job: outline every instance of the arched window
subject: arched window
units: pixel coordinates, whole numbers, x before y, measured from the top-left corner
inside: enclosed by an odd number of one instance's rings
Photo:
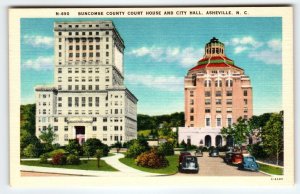
[[[215,80],[215,87],[222,87],[222,80]]]
[[[232,87],[233,85],[233,81],[231,80],[226,80],[226,87]]]
[[[204,86],[207,87],[211,87],[211,81],[209,80],[205,80]]]

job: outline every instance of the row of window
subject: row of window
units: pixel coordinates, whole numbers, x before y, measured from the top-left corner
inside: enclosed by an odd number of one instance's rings
[[[225,84],[226,82],[226,87],[233,87],[233,80],[226,80]],[[215,87],[222,87],[222,80],[215,80]],[[204,87],[211,87],[211,80],[205,80],[204,83]]]
[[[78,27],[84,28],[88,27],[89,28],[95,27],[97,28],[101,26],[98,24],[79,24],[81,25],[77,24],[72,24],[64,25],[60,24],[59,23],[58,28],[66,27],[67,26],[69,28],[80,28]],[[110,26],[109,24],[105,24],[105,27],[109,27]]]
[[[223,55],[224,51],[223,48],[212,48],[208,49],[207,47],[206,52],[208,54],[217,54],[222,53]]]
[[[87,68],[89,69],[83,68],[68,68],[68,73],[74,73],[72,72],[77,73],[81,73],[79,72],[84,73],[93,73],[93,68]],[[98,68],[99,67],[95,68],[94,72],[96,73],[100,73],[100,69]],[[109,73],[109,71],[110,73],[109,68],[105,68],[105,73]],[[58,68],[58,73],[62,73],[62,68]]]
[[[68,90],[72,90],[79,91],[80,89],[83,90],[83,91],[87,90],[91,91],[92,90],[96,90],[96,91],[100,90],[100,85],[81,85],[81,88],[80,87],[80,85],[75,85],[73,88],[73,85],[68,85]],[[62,86],[60,85],[58,85],[58,90],[62,90]],[[105,85],[105,88],[108,88],[108,85]],[[106,81],[109,82],[109,80]]]
[[[70,50],[68,51],[73,50],[77,50],[75,51],[84,50],[94,50],[95,47],[96,50],[100,50],[100,45],[96,45],[94,48],[94,45],[87,45],[89,46],[85,45],[75,45],[75,48],[73,45],[69,45],[67,48]],[[109,49],[109,45],[107,43],[106,45],[106,49]],[[59,45],[59,50],[63,49],[62,48],[62,45]]]
[[[74,35],[99,35],[100,34],[99,31],[93,32],[92,31],[88,32],[81,32],[78,31],[74,32],[68,32],[68,34],[69,36]],[[109,35],[111,33],[109,31],[105,31],[105,35]],[[60,32],[56,33],[60,36],[62,35],[62,32]]]
[[[68,43],[74,43],[72,42],[79,43],[86,43],[88,41],[90,43],[96,42],[100,42],[100,38],[68,38],[66,39]],[[59,38],[58,41],[60,43],[62,42],[62,38]],[[109,37],[106,37],[106,42],[109,42]]]
[[[95,82],[99,82],[100,81],[100,77],[99,76],[95,76],[93,80],[93,78],[94,77],[91,76],[87,77],[87,80],[86,77],[81,77],[81,82],[87,82],[85,81],[92,82],[93,82],[94,79]],[[71,81],[78,82],[80,81],[80,78],[78,77],[68,77],[68,82],[73,82]],[[105,79],[106,82],[109,82],[109,76],[106,76]],[[62,77],[58,77],[58,82],[62,82]]]
[[[207,113],[211,113],[211,109],[209,108],[205,108],[204,112]],[[220,108],[216,108],[216,113],[221,113],[222,111],[222,109]],[[231,113],[232,112],[232,108],[227,108],[226,111],[227,113]],[[248,112],[248,108],[246,106],[244,109],[244,113],[247,113]],[[191,114],[194,113],[194,108],[190,108],[190,112]]]
[[[77,57],[84,57],[82,58],[89,57],[95,57],[93,56],[98,57],[100,57],[100,52],[96,52],[94,56],[94,53],[92,52],[87,53],[83,52],[84,53],[75,53],[75,56],[73,53],[69,53],[68,56],[70,58],[75,57],[79,58]],[[106,52],[106,57],[109,57],[109,52]],[[59,57],[61,57],[61,52],[59,52]]]
[[[116,142],[123,141],[123,138],[121,134],[120,136],[116,135],[114,136],[114,140],[112,134],[110,137],[110,141],[114,141]],[[64,134],[64,141],[68,141],[69,139],[69,138],[68,134]],[[104,133],[102,141],[108,141],[106,133],[105,135]],[[94,134],[93,133],[92,138],[97,138],[97,136],[98,135]],[[55,140],[58,141],[59,141],[59,136],[57,135]]]

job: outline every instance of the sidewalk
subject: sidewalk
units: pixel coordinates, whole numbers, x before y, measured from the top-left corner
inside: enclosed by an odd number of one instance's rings
[[[105,162],[120,171],[115,172],[109,171],[103,171],[81,170],[73,169],[53,168],[43,167],[31,166],[21,165],[21,171],[34,172],[50,173],[61,174],[73,175],[82,176],[86,176],[107,177],[146,177],[161,176],[161,174],[150,173],[141,171],[138,170],[127,166],[119,161],[120,158],[124,157],[124,155],[119,153],[112,156],[102,158],[102,160],[107,161]]]

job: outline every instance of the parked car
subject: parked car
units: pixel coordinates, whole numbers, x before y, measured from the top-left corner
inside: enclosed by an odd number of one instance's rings
[[[189,155],[185,155],[184,157],[183,155],[182,161],[183,162],[179,163],[179,172],[184,173],[190,173],[188,172],[194,173],[198,173],[199,171],[199,166],[198,162],[197,157]]]
[[[259,164],[258,164],[253,156],[243,156],[243,160],[242,163],[239,164],[238,169],[241,170],[245,170],[258,171],[259,169]]]
[[[196,149],[198,150],[196,150],[194,155],[197,157],[203,157],[203,153],[202,150]]]
[[[224,159],[223,157],[224,162],[228,164],[232,163],[232,156],[235,154],[232,152],[226,152]]]
[[[181,151],[179,157],[179,163],[183,162],[182,161],[184,156],[191,155],[191,153],[186,151]]]
[[[231,163],[234,164],[238,164],[242,163],[243,159],[243,155],[240,153],[234,153],[231,158]]]
[[[219,150],[216,148],[212,149],[209,151],[209,156],[211,157],[215,157],[219,156]]]

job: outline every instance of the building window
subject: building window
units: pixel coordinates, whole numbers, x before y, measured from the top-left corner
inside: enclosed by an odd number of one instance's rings
[[[190,91],[190,97],[194,97],[194,91]]]
[[[68,131],[68,126],[64,126],[64,131]]]
[[[190,99],[190,105],[194,105],[194,100],[192,99]]]
[[[86,102],[86,98],[84,97],[82,97],[82,107],[85,107]]]
[[[226,99],[226,104],[228,105],[232,105],[232,99]]]
[[[232,96],[232,91],[227,91],[226,94],[228,96]]]
[[[118,126],[114,126],[114,130],[117,131],[118,131]]]
[[[97,127],[95,126],[93,126],[93,131],[97,131]]]
[[[191,108],[190,111],[190,113],[194,113],[194,108]]]
[[[103,120],[103,122],[107,122],[107,117],[104,117]]]
[[[68,138],[68,134],[65,134],[64,137],[64,141],[68,141],[69,139]]]
[[[79,97],[75,97],[75,107],[78,107],[79,105]]]
[[[99,85],[95,85],[95,90],[99,90]]]
[[[106,52],[106,57],[110,56],[109,55],[109,52]]]
[[[73,46],[69,46],[69,50],[73,50]]]
[[[215,87],[222,87],[222,81],[220,80],[216,80],[215,83]]]
[[[95,106],[98,107],[99,107],[99,97],[95,97]]]
[[[107,131],[107,126],[103,126],[103,131]]]
[[[105,79],[106,82],[109,82],[109,76],[106,76]]]
[[[209,99],[205,99],[205,105],[210,105],[211,104],[211,100]]]
[[[205,122],[207,128],[208,127],[210,126],[210,118],[205,118]]]
[[[244,108],[244,113],[247,113],[248,112],[248,108]]]
[[[217,122],[217,127],[221,127],[221,118],[218,117],[216,120]]]
[[[58,131],[58,126],[54,126],[54,131]]]
[[[62,73],[62,68],[58,68],[58,73]]]
[[[88,88],[90,90],[92,90],[92,85],[89,85]]]
[[[190,116],[190,121],[194,121],[194,116]]]
[[[232,87],[233,85],[233,81],[231,80],[226,80],[226,87]]]
[[[221,111],[222,113],[221,108],[216,108],[216,113],[221,113]]]
[[[72,85],[68,85],[68,90],[72,90]]]
[[[72,97],[68,97],[68,107],[72,107]]]
[[[221,105],[221,99],[216,99],[216,103],[217,105]]]
[[[54,117],[54,122],[58,122],[58,118],[56,117]]]
[[[207,87],[211,87],[211,81],[209,80],[205,80],[204,84],[205,82],[204,86]]]
[[[228,127],[231,127],[232,123],[232,118],[228,117],[230,118],[227,118],[227,123]]]
[[[209,108],[205,108],[205,113],[210,113],[210,109]]]
[[[68,77],[68,82],[72,82],[72,77]]]
[[[100,50],[100,45],[96,45],[96,50]]]
[[[92,97],[89,97],[88,99],[89,103],[89,107],[92,107]]]
[[[211,96],[211,92],[209,91],[205,91],[205,97],[210,97]]]
[[[109,68],[105,68],[105,73],[109,73]]]
[[[216,95],[217,97],[221,97],[222,96],[222,92],[220,91],[216,91]]]
[[[62,103],[58,103],[58,107],[62,107]]]
[[[244,105],[247,105],[248,103],[247,99],[244,99]]]
[[[244,96],[247,96],[248,95],[247,90],[244,90],[243,92]]]
[[[107,36],[106,41],[107,42],[109,42],[109,38]]]
[[[58,82],[62,82],[62,77],[58,77]]]

